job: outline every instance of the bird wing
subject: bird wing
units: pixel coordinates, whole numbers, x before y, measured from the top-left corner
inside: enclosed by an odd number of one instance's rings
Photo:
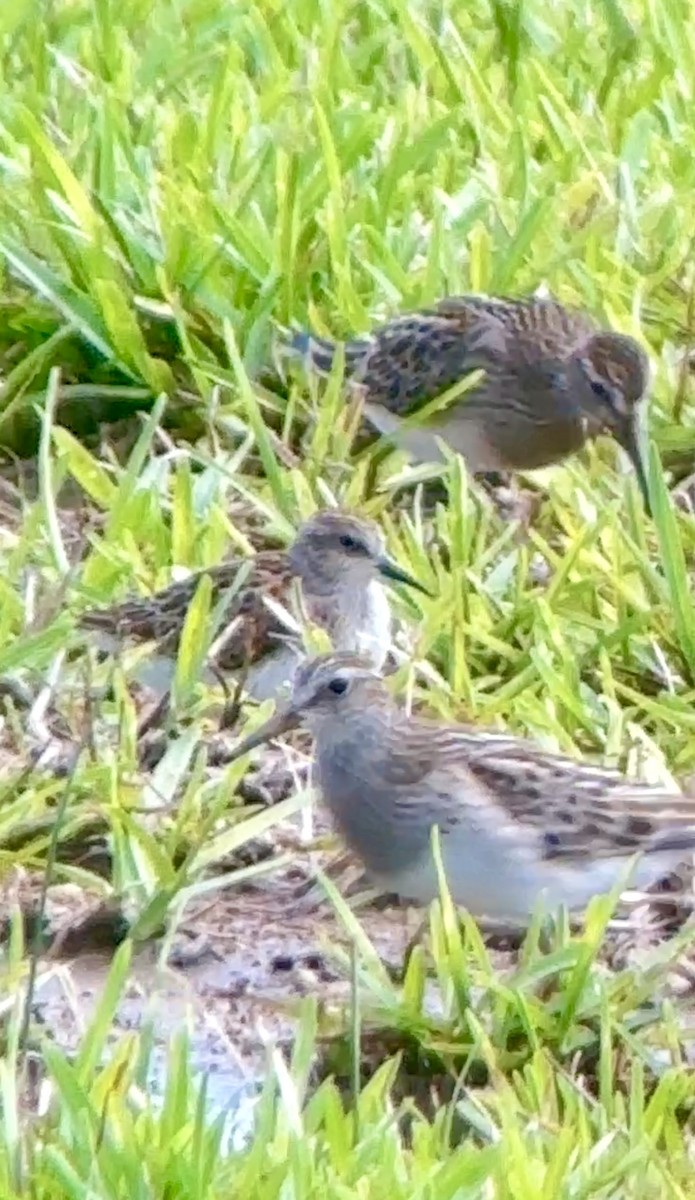
[[[268,645],[272,636],[282,629],[279,619],[264,602],[264,596],[286,601],[292,577],[286,555],[280,551],[263,551],[253,559],[236,559],[199,571],[151,596],[130,599],[109,608],[89,611],[81,615],[79,622],[82,628],[142,642],[155,641],[162,652],[175,654],[187,612],[202,577],[208,575],[212,585],[211,606],[215,606],[227,592],[232,592],[241,571],[251,571],[232,598],[224,616],[225,628],[229,631],[217,656],[221,669],[234,669],[259,656]]]
[[[468,325],[484,316],[501,323],[506,330],[508,352],[516,358],[525,356],[527,350],[536,358],[540,346],[544,357],[561,359],[597,331],[595,324],[585,313],[561,304],[551,298],[532,297],[517,299],[462,295],[443,298],[436,306],[437,313],[448,318]]]
[[[487,333],[488,344],[496,328],[497,341],[492,349],[501,354],[504,331],[493,310],[494,301],[488,306],[473,298],[460,297],[452,299],[453,312],[445,311],[445,300],[433,311],[425,311],[396,317],[368,335],[343,342],[346,378],[363,386],[371,400],[395,412],[418,408],[418,402],[429,400],[453,385],[477,365],[471,360],[475,350],[480,350],[481,334]],[[339,343],[300,330],[288,336],[280,344],[281,354],[301,357],[310,369],[324,375],[330,373]]]
[[[467,752],[479,750],[481,733],[462,727],[445,726],[417,718],[408,718],[400,710],[389,713],[389,729],[382,739],[378,771],[381,787],[397,795],[399,825],[406,829],[411,825],[421,825],[423,817],[423,805],[427,807],[431,823],[438,826],[442,834],[461,825],[462,817],[469,826],[488,831],[501,840],[513,840],[518,853],[538,857],[536,831],[523,828],[507,815],[492,784],[492,780],[471,769]],[[490,733],[489,742],[500,753],[517,749],[523,744],[509,735]]]
[[[545,752],[529,742],[502,734],[442,725],[412,718],[402,718],[403,724],[389,740],[390,747],[379,767],[380,779],[400,792],[399,817],[404,822],[421,820],[423,803],[431,809],[431,820],[444,832],[464,822],[514,842],[518,852],[544,861],[577,865],[577,861],[662,851],[686,854],[695,850],[695,798],[626,779],[620,772]]]
[[[352,374],[353,381],[363,388],[367,399],[398,415],[408,415],[460,382],[472,371],[492,365],[506,358],[507,334],[502,323],[484,311],[467,313],[461,311],[454,318],[436,313],[421,313],[399,318],[373,332],[370,350],[364,354]]]
[[[646,851],[688,851],[695,848],[695,799],[625,778],[617,771],[594,766],[559,755],[548,754],[529,743],[502,737],[489,739],[457,733],[450,737],[442,761],[464,761],[467,769],[483,788],[511,829],[535,832],[544,859],[559,861],[633,854]]]
[[[225,631],[215,655],[216,664],[224,671],[238,670],[257,662],[265,655],[278,647],[280,640],[288,637],[288,629],[274,605],[287,608],[292,606],[292,583],[294,578],[286,553],[267,551],[256,555],[254,571],[232,602],[225,616]]]

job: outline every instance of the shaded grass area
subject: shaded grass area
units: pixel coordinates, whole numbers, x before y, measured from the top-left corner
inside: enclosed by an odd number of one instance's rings
[[[503,726],[647,778],[685,778],[695,771],[695,626],[692,610],[693,515],[675,506],[666,486],[694,469],[690,356],[693,340],[692,198],[695,180],[692,16],[687,2],[555,6],[536,2],[284,4],[70,2],[56,6],[17,3],[0,13],[4,90],[0,105],[0,442],[11,454],[32,455],[29,484],[3,502],[0,586],[0,675],[24,682],[34,700],[51,684],[43,723],[78,755],[65,778],[29,759],[35,734],[15,693],[4,700],[0,853],[5,879],[20,870],[36,878],[54,856],[53,877],[127,906],[134,943],[177,921],[185,903],[252,876],[235,855],[301,806],[301,795],[266,810],[237,795],[244,767],[211,768],[211,697],[196,683],[213,631],[205,588],[188,616],[165,752],[153,770],[143,764],[137,729],[143,708],[120,667],[109,698],[89,698],[111,669],[73,655],[74,616],[82,607],[165,585],[175,569],[204,567],[231,553],[287,543],[300,519],[332,500],[360,508],[382,521],[394,556],[433,589],[433,598],[398,597],[400,666],[392,685],[427,711]],[[38,1034],[51,1100],[41,1118],[18,1065],[22,1010],[7,1002],[0,1155],[3,1196],[365,1195],[686,1197],[692,1168],[688,990],[672,986],[680,941],[609,967],[601,956],[607,913],[599,904],[579,936],[563,930],[545,953],[532,937],[513,964],[491,958],[473,925],[459,935],[446,904],[432,916],[434,979],[427,982],[419,951],[397,986],[334,895],[360,954],[352,1032],[315,1072],[314,1037],[345,1028],[336,1016],[308,1003],[289,1064],[274,1047],[251,1142],[231,1154],[189,1070],[185,1040],[174,1043],[162,1102],[146,1095],[147,1034],[109,1043],[110,1020],[126,985],[130,941],[118,951],[99,1011],[75,1059]],[[389,314],[459,290],[523,294],[541,285],[643,341],[654,362],[651,480],[655,521],[645,520],[633,480],[621,473],[610,445],[544,475],[531,528],[502,515],[455,462],[446,469],[447,502],[429,503],[419,469],[354,448],[355,414],[343,406],[338,382],[292,381],[284,392],[261,386],[274,325],[310,324],[320,333],[360,332]],[[1,962],[8,998],[26,981],[29,959],[16,925]],[[367,1078],[355,1109],[325,1071],[355,1080],[356,1027],[362,1019]],[[108,850],[101,871],[72,851],[96,836]],[[143,414],[106,433],[101,423]],[[389,1052],[406,1045],[405,1072]]]

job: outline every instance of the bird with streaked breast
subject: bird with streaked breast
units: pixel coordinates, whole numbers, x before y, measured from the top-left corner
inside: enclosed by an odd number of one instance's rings
[[[438,827],[443,865],[453,900],[475,916],[505,921],[517,926],[526,924],[540,904],[551,914],[562,906],[573,912],[583,910],[594,896],[609,892],[624,879],[635,887],[645,887],[664,877],[695,850],[695,798],[627,779],[620,772],[544,751],[527,739],[424,718],[404,713],[367,661],[347,652],[307,659],[296,671],[291,696],[264,725],[241,741],[229,757],[238,759],[257,746],[303,724],[314,738],[314,780],[346,841],[381,888],[424,905],[439,896],[438,876],[432,849],[432,827]]]
[[[640,446],[640,420],[649,382],[649,357],[633,337],[600,328],[583,313],[546,298],[509,299],[464,295],[443,298],[433,309],[397,317],[378,328],[371,335],[344,343],[346,381],[362,398],[364,416],[374,429],[420,461],[440,461],[437,437],[462,456],[473,474],[526,471],[553,465],[583,448],[587,441],[607,433],[625,450],[634,468],[645,505],[649,507],[647,476]],[[300,356],[311,370],[330,372],[337,344],[303,331],[287,335],[279,355]],[[443,411],[433,413],[423,426],[402,421],[478,369],[485,373],[480,381]]]
[[[203,575],[210,576],[213,606],[229,592],[231,596],[214,656],[215,670],[208,680],[245,671],[244,686],[248,695],[260,701],[271,697],[290,680],[302,653],[301,641],[282,620],[278,605],[292,614],[294,583],[299,582],[307,618],[327,633],[335,649],[351,649],[365,654],[380,669],[391,645],[391,610],[383,582],[390,579],[427,593],[428,589],[387,556],[383,534],[375,522],[345,511],[324,509],[303,524],[288,551],[261,550],[253,559],[238,558],[204,569],[148,597],[133,598],[108,608],[85,611],[79,618],[81,629],[94,635],[101,648],[112,653],[124,643],[153,643],[153,653],[137,665],[135,678],[159,693],[165,692],[173,681],[179,642],[188,610]],[[249,572],[237,588],[241,570]]]

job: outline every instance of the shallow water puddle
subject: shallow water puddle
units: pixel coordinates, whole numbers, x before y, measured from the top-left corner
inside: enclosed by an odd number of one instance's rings
[[[224,1113],[229,1119],[225,1135],[230,1145],[238,1145],[250,1132],[255,1100],[264,1077],[269,1044],[291,1043],[298,1000],[309,994],[338,1005],[347,1001],[348,982],[339,976],[327,958],[327,946],[347,941],[330,910],[291,915],[286,889],[280,884],[261,893],[225,893],[188,915],[182,931],[203,942],[197,959],[182,967],[161,963],[162,943],[147,944],[135,954],[112,1027],[111,1041],[115,1043],[123,1034],[149,1027],[152,1031],[149,1089],[151,1097],[163,1097],[169,1050],[174,1035],[186,1029],[193,1073],[206,1077],[210,1118]],[[58,1045],[67,1052],[76,1050],[96,1011],[111,964],[111,953],[91,951],[44,963],[37,986],[33,1008],[35,1019]],[[365,913],[365,923],[379,955],[397,963],[413,927],[402,910]]]

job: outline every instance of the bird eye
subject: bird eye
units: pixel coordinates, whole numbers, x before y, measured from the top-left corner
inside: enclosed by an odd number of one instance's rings
[[[345,534],[340,536],[339,541],[342,548],[351,553],[359,553],[364,551],[363,545],[351,535]]]
[[[611,404],[612,400],[611,393],[604,383],[597,379],[590,380],[590,387],[594,394],[606,404]]]
[[[547,857],[552,858],[562,849],[562,838],[557,832],[551,831],[546,831],[543,835],[544,852]]]
[[[332,679],[327,685],[330,692],[336,695],[342,695],[347,691],[348,685],[348,679],[338,676]]]

